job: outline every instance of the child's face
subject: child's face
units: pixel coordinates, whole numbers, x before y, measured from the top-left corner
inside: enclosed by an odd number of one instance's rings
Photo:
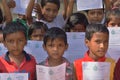
[[[44,37],[45,31],[42,29],[35,29],[32,34],[30,39],[32,40],[36,40],[39,41],[43,40],[43,35]]]
[[[109,36],[107,33],[99,32],[95,32],[97,33],[94,33],[91,39],[92,40],[87,40],[85,41],[87,46],[88,47],[90,52],[89,55],[89,56],[95,60],[97,60],[102,57],[105,56],[106,53],[108,48]]]
[[[102,19],[103,21],[104,14],[103,9],[92,9],[94,10],[89,10],[87,15],[88,17],[88,21],[91,23],[101,23]]]
[[[77,24],[69,31],[72,32],[85,32],[85,26],[81,24]]]
[[[65,51],[66,49],[67,51],[68,45],[65,44],[64,40],[60,38],[56,38],[56,40],[55,38],[52,42],[51,39],[48,40],[45,46],[44,44],[43,47],[45,50],[45,52],[46,50],[50,59],[57,60],[61,59]]]
[[[49,22],[52,22],[57,15],[59,10],[58,11],[58,6],[56,4],[48,2],[49,3],[45,3],[47,4],[42,8],[42,13],[44,17],[45,20]]]
[[[21,55],[25,45],[26,45],[27,41],[25,37],[25,34],[23,32],[19,31],[20,32],[10,33],[12,34],[7,34],[5,39],[4,42],[5,47],[7,48],[10,54],[17,56]]]
[[[120,17],[118,17],[111,15],[111,19],[108,23],[107,26],[110,27],[120,27]]]

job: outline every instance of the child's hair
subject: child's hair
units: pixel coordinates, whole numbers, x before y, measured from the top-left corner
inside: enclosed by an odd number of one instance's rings
[[[38,21],[34,22],[30,25],[28,33],[29,37],[29,39],[35,29],[42,29],[46,32],[48,29],[47,25],[42,22],[36,22]]]
[[[109,32],[106,26],[102,24],[89,24],[86,28],[85,38],[89,40],[91,40],[92,37],[94,33],[99,32],[107,33],[109,36]]]
[[[93,10],[95,9],[89,9],[91,10],[86,10],[84,11],[88,14],[89,11]],[[99,11],[99,9],[103,10],[104,13],[104,8],[98,8]]]
[[[3,21],[3,14],[1,8],[0,9],[0,25]]]
[[[57,27],[53,27],[49,29],[48,30],[44,36],[43,41],[43,42],[45,46],[48,40],[54,41],[56,38],[60,38],[63,39],[65,44],[67,44],[67,36],[65,32],[61,29]]]
[[[77,12],[78,13],[74,13],[69,17],[67,22],[68,26],[70,29],[74,27],[75,25],[80,24],[84,25],[86,29],[87,24],[88,26],[88,21],[86,16],[85,15],[85,14]]]
[[[115,16],[117,18],[118,17],[119,19],[120,15],[120,10],[117,8],[107,11],[106,15],[105,24],[108,24],[111,20],[112,19],[111,16]]]
[[[58,7],[58,11],[60,7],[60,1],[58,0],[41,0],[41,7],[43,7],[47,4],[46,3],[50,2],[48,3],[53,3],[57,5]]]
[[[0,27],[0,34],[3,33],[3,29],[4,28]]]
[[[3,37],[4,41],[5,39],[8,34],[14,33],[20,31],[24,33],[26,39],[27,39],[26,30],[23,24],[19,22],[10,22],[8,23],[7,23],[3,30]]]

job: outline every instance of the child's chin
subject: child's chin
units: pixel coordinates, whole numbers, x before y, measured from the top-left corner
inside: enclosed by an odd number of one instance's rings
[[[46,21],[51,22],[53,21],[53,19],[49,19]]]

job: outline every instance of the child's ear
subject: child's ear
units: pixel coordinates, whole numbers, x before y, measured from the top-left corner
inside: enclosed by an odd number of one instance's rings
[[[89,40],[87,39],[85,39],[85,44],[88,48],[89,44]]]
[[[27,44],[27,40],[26,40],[24,45],[26,46]]]
[[[4,46],[6,47],[7,46],[5,41],[3,41]]]
[[[27,45],[27,41],[26,39],[25,45]]]
[[[67,43],[66,46],[65,50],[67,50],[69,46]]]

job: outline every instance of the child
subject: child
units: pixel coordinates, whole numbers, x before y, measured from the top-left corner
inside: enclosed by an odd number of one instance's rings
[[[36,63],[35,58],[31,55],[27,53],[24,51],[24,47],[27,43],[27,39],[26,32],[24,25],[18,22],[11,22],[7,24],[3,30],[3,36],[4,42],[3,42],[5,47],[9,50],[8,51],[7,53],[0,57],[0,73],[17,73],[15,72],[22,73],[28,73],[29,75],[29,80],[35,80],[35,73]]]
[[[82,13],[76,12],[78,13],[73,13],[68,19],[67,23],[69,31],[67,32],[85,32],[86,26],[88,25],[88,21],[85,15]]]
[[[68,46],[66,33],[61,29],[56,27],[52,27],[54,28],[50,28],[46,33],[43,40],[43,47],[45,51],[46,51],[48,55],[47,59],[40,63],[39,64],[39,65],[43,65],[51,67],[53,66],[57,66],[63,63],[64,63],[68,64],[66,66],[66,72],[65,76],[66,76],[65,80],[73,80],[73,71],[72,64],[70,64],[70,63],[67,59],[63,57],[64,52],[67,50]]]
[[[106,11],[110,9],[110,0],[102,0],[103,2],[103,8],[100,8],[88,10],[86,11],[87,13],[87,15],[89,23],[100,23],[104,24],[104,20],[105,16],[104,11]],[[104,6],[105,6],[105,7],[104,8]]]
[[[105,26],[101,24],[89,24],[86,28],[85,39],[85,43],[89,50],[86,52],[84,57],[80,59],[78,59],[74,61],[74,65],[77,77],[77,80],[83,80],[82,64],[82,62],[110,62],[111,64],[110,76],[110,80],[113,80],[113,73],[115,62],[114,60],[110,58],[106,58],[105,55],[107,51],[108,47],[109,39],[109,32],[106,26]]]
[[[117,7],[116,9],[109,10],[106,14],[106,18],[105,23],[107,27],[120,27],[120,11]]]
[[[104,9],[100,8],[102,9],[93,9],[85,11],[87,12],[87,15],[89,23],[104,23],[102,22],[104,18]]]
[[[43,40],[43,37],[46,32],[48,29],[47,25],[41,22],[33,22],[29,28],[28,34],[30,39],[31,40],[35,40],[39,41]]]
[[[41,0],[41,12],[39,16],[40,19],[38,20],[45,23],[46,25],[47,23],[48,28],[55,27],[55,26],[60,28],[64,28],[63,27],[65,24],[65,20],[67,16],[67,13],[69,16],[72,12],[69,8],[68,12],[66,12],[67,10],[67,6],[66,8],[67,4],[67,0],[63,0],[65,1],[63,2],[65,7],[64,11],[62,15],[60,14],[58,14],[60,7],[60,0]],[[74,0],[72,0],[68,1],[71,2],[72,1],[74,4]]]
[[[112,80],[120,80],[120,75],[119,77],[120,73],[120,59],[119,59],[116,64],[114,72],[114,79]]]

